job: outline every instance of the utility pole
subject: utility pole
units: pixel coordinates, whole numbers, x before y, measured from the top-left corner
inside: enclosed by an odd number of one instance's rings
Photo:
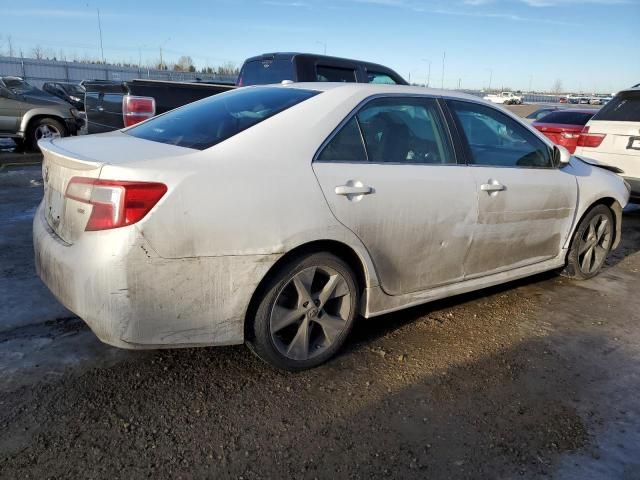
[[[445,67],[446,51],[443,52],[442,68],[441,87],[443,90],[444,86],[444,77]]]
[[[430,84],[431,65],[431,60],[429,59],[422,59],[423,62],[427,62],[428,64],[428,69],[425,86],[427,88],[429,88]]]
[[[105,61],[103,47],[103,43],[101,25],[100,11],[98,7],[97,10],[98,23],[99,33],[100,45],[102,62],[104,65]]]
[[[461,86],[461,78],[459,78],[458,83],[458,90],[460,90]]]
[[[532,75],[530,75],[529,84],[529,92],[533,91],[531,90],[532,88]]]
[[[492,69],[489,69],[490,74],[488,88],[489,93],[491,90],[492,74]]]

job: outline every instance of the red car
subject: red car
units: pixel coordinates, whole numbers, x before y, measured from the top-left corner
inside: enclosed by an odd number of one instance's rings
[[[532,125],[550,139],[557,145],[561,145],[568,149],[570,153],[574,153],[577,146],[578,139],[585,125],[597,111],[597,109],[565,109],[552,112],[532,123]]]

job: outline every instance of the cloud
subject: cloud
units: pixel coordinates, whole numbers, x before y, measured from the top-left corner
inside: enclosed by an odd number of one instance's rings
[[[494,2],[494,0],[465,0],[462,2],[466,5],[475,6],[480,6],[489,4]]]
[[[282,7],[301,8],[307,8],[311,6],[305,2],[293,1],[283,1],[271,0],[268,0],[261,2],[266,5]]]
[[[483,18],[504,19],[517,22],[540,23],[555,25],[562,25],[567,26],[576,24],[559,20],[540,18],[524,17],[516,14],[508,13],[483,12],[473,11],[464,11],[440,9],[431,10],[432,13],[445,15],[462,16]]]
[[[574,5],[592,4],[593,5],[627,5],[633,3],[631,0],[519,0],[523,3],[531,7],[554,7]]]
[[[8,10],[0,9],[0,17],[12,16],[29,17],[42,17],[73,18],[95,18],[98,13],[94,10],[75,10],[53,9],[10,9]],[[113,14],[100,12],[101,17],[112,17],[121,16],[121,14]]]

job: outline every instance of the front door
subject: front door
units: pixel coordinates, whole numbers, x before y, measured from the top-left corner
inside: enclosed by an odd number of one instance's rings
[[[21,118],[25,111],[24,102],[22,102],[13,98],[6,92],[0,92],[0,133],[7,134],[14,134],[19,130]]]
[[[472,242],[465,263],[466,279],[516,268],[554,258],[560,253],[571,227],[577,200],[577,185],[574,177],[554,165],[551,149],[533,133],[513,119],[497,109],[471,102],[459,101],[447,101],[448,105],[454,114],[458,127],[467,145],[467,153],[478,196],[478,216]]]
[[[332,212],[339,221],[354,232],[368,249],[385,292],[392,295],[409,293],[460,280],[464,277],[463,261],[469,247],[475,219],[477,195],[470,167],[457,164],[448,133],[435,99],[426,97],[394,97],[374,98],[367,103],[340,128],[325,145],[314,162],[313,167]]]

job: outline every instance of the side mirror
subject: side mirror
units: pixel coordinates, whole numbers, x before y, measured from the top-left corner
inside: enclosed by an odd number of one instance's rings
[[[570,163],[571,155],[569,151],[565,147],[560,145],[555,145],[554,150],[558,166],[562,167]]]

